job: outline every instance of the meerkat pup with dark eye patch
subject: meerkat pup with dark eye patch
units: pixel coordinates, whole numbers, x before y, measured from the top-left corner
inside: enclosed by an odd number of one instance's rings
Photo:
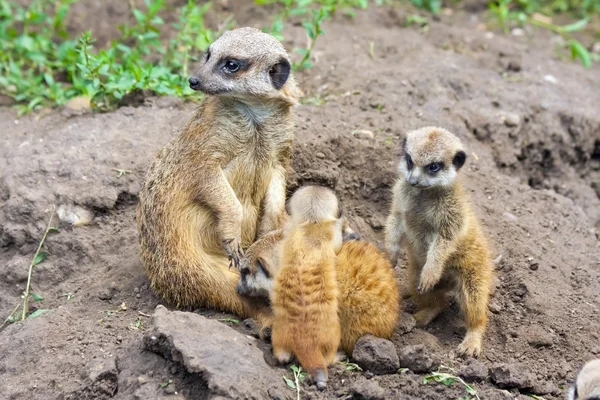
[[[271,306],[273,311],[272,342],[274,354],[278,361],[285,363],[295,356],[305,370],[309,372],[319,389],[325,389],[327,378],[327,367],[335,361],[340,341],[340,326],[338,314],[338,292],[335,269],[336,256],[342,245],[343,225],[336,196],[330,189],[314,186],[307,186],[295,191],[289,202],[290,216],[283,233],[283,240],[280,251],[280,269],[274,282]]]
[[[493,277],[493,268],[486,240],[459,179],[458,173],[467,158],[462,143],[455,135],[444,129],[435,127],[426,127],[408,133],[403,142],[403,152],[399,166],[401,177],[393,187],[393,200],[385,231],[387,249],[394,265],[397,263],[402,244],[404,244],[409,258],[409,282],[413,297],[419,309],[414,318],[421,327],[429,324],[445,306],[445,293],[455,290],[457,300],[466,318],[467,334],[457,350],[462,355],[477,356],[481,353],[482,340],[487,322],[487,309]]]
[[[237,268],[243,250],[264,234],[281,228],[285,219],[285,187],[292,154],[293,124],[291,109],[297,102],[298,90],[292,76],[289,57],[281,43],[272,36],[253,28],[239,28],[227,32],[209,46],[201,67],[189,80],[191,88],[204,92],[207,96],[187,125],[158,154],[148,172],[141,191],[137,212],[137,220],[142,260],[154,291],[177,307],[211,307],[247,318],[270,314],[267,304],[241,296],[235,291],[240,272],[230,266],[231,261]]]
[[[338,286],[338,312],[341,330],[340,350],[348,356],[352,354],[356,342],[360,337],[369,334],[386,339],[390,339],[396,326],[400,309],[400,291],[395,272],[387,256],[373,244],[365,241],[357,240],[357,233],[347,234],[336,261],[336,278]],[[241,264],[241,275],[237,291],[244,296],[269,298],[272,294],[273,284],[280,270],[279,258],[282,234],[278,235],[266,235],[253,244],[244,255]],[[270,328],[268,321],[262,328],[260,335],[264,338]]]
[[[587,362],[579,372],[575,382],[569,390],[569,400],[600,400],[600,359],[596,359]]]

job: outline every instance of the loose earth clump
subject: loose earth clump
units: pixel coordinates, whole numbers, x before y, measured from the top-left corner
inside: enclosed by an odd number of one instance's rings
[[[487,34],[476,29],[482,14],[443,16],[425,31],[403,27],[404,13],[401,8],[373,7],[351,19],[340,14],[327,27],[314,50],[315,67],[295,75],[309,101],[297,108],[293,168],[288,190],[312,183],[334,188],[354,229],[380,246],[403,132],[428,125],[440,125],[457,134],[469,149],[464,174],[478,216],[492,244],[498,277],[490,304],[490,320],[479,361],[457,359],[453,354],[465,333],[456,304],[449,307],[425,330],[416,328],[410,316],[402,314],[399,329],[382,348],[397,353],[380,356],[399,368],[371,371],[351,362],[331,367],[327,391],[320,393],[300,374],[297,379],[303,399],[367,398],[450,399],[466,396],[463,384],[423,383],[424,377],[439,370],[473,383],[480,399],[511,399],[523,393],[561,400],[583,362],[600,355],[600,247],[597,230],[600,226],[600,171],[598,65],[584,71],[580,65],[554,60],[543,33],[533,38]],[[134,215],[141,183],[153,156],[191,116],[195,105],[172,98],[146,97],[140,107],[123,107],[109,113],[71,112],[65,109],[20,118],[11,108],[0,108],[0,313],[3,321],[20,301],[27,282],[28,268],[55,205],[59,231],[50,233],[43,247],[49,256],[35,267],[30,289],[45,300],[30,303],[30,312],[47,308],[45,314],[6,326],[0,333],[2,398],[85,399],[233,398],[241,393],[251,398],[295,399],[297,394],[282,377],[295,381],[292,370],[273,365],[270,344],[255,338],[236,316],[205,309],[174,312],[159,306],[163,302],[153,294],[141,265]],[[246,1],[233,5],[239,25],[262,26],[270,22],[264,9]],[[306,44],[303,27],[288,26],[283,44],[289,49]],[[71,28],[106,25],[92,13],[81,12],[70,22]],[[402,365],[403,354],[418,354],[426,363]],[[117,14],[124,11],[112,0],[103,4]],[[404,286],[405,260],[400,260],[398,273]],[[237,349],[246,351],[249,365],[237,356]],[[211,360],[210,348],[226,356]],[[214,336],[200,330],[214,324]],[[414,305],[407,301],[406,311],[414,313]]]

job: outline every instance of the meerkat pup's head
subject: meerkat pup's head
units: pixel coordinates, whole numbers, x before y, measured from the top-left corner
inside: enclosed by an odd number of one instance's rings
[[[600,400],[600,359],[588,361],[579,372],[576,381],[569,391],[569,400]]]
[[[457,175],[457,171],[463,166],[466,160],[466,155],[461,140],[450,132],[442,128],[434,127],[425,127],[420,129],[408,132],[403,142],[403,149],[399,169],[411,186],[424,189],[429,188],[449,186],[453,183]]]
[[[289,212],[292,224],[311,223],[316,223],[339,220],[342,216],[342,212],[335,194],[332,190],[325,187],[315,186],[304,186],[296,191],[292,196],[288,203]]]
[[[279,99],[291,104],[296,104],[298,93],[297,88],[291,72],[291,65],[289,56],[280,41],[268,34],[254,28],[246,27],[227,31],[207,48],[201,67],[189,79],[190,88],[212,95],[226,96],[243,101],[274,99]]]

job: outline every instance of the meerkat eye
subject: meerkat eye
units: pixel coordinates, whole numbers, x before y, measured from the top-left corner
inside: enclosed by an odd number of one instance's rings
[[[240,68],[240,64],[236,61],[234,60],[227,60],[224,65],[224,68],[226,72],[233,73],[237,72]]]
[[[410,155],[407,154],[406,157],[406,161],[408,169],[412,169],[414,165],[413,161]]]
[[[439,171],[442,168],[443,164],[441,163],[431,163],[429,166],[429,172],[431,173],[435,173]]]

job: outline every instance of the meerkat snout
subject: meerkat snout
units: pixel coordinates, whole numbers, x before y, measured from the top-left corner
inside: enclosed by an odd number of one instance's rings
[[[464,164],[467,157],[460,139],[441,128],[426,127],[415,131],[403,141],[403,152],[399,166],[400,171],[411,186],[422,189],[436,187],[448,187],[455,179],[458,171]]]
[[[200,90],[200,80],[198,77],[194,76],[193,76],[189,78],[189,84],[191,89],[196,90]]]
[[[295,103],[298,95],[298,91],[291,73],[291,65],[288,54],[281,43],[274,37],[257,29],[246,27],[228,31],[210,45],[205,53],[202,66],[189,78],[190,87],[195,90],[201,91],[209,95],[217,95],[230,97],[242,102],[252,100],[253,98],[283,100],[289,103]]]

